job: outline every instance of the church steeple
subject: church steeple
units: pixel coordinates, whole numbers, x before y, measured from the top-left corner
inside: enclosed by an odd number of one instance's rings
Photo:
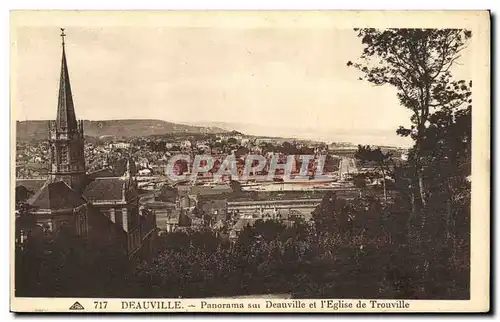
[[[77,128],[77,124],[74,107],[69,76],[66,58],[65,47],[65,38],[64,28],[61,28],[62,46],[62,55],[60,76],[59,91],[58,103],[57,112],[57,117],[56,121],[58,129],[64,131],[76,131]]]
[[[56,120],[49,123],[50,141],[51,181],[63,181],[77,191],[82,189],[85,181],[84,137],[82,121],[77,121],[74,108],[65,51],[65,36],[64,29],[61,27],[62,47],[62,54],[57,113]]]

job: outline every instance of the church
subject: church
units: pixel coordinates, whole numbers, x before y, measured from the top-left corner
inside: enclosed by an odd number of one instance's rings
[[[30,191],[30,196],[25,205],[26,212],[32,216],[38,229],[49,234],[56,234],[62,230],[69,231],[72,235],[91,240],[98,245],[106,245],[123,252],[130,258],[138,258],[150,255],[154,248],[154,243],[157,233],[155,215],[140,207],[137,183],[135,179],[135,164],[133,160],[126,159],[121,169],[103,169],[90,173],[86,171],[84,151],[84,134],[83,121],[77,120],[73,100],[66,56],[64,28],[62,30],[62,55],[56,120],[49,121],[48,127],[50,163],[49,175],[47,179],[16,179],[16,195],[21,191]],[[16,227],[19,237],[17,242],[21,243],[28,238],[31,230],[26,227]]]

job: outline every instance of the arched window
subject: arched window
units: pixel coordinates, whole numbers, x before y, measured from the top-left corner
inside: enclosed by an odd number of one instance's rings
[[[47,223],[43,223],[42,227],[44,235],[48,235],[52,234],[53,229],[52,224],[51,222],[45,222]]]
[[[67,236],[71,234],[71,228],[68,222],[69,221],[61,221],[59,225],[59,227],[58,234],[60,235]]]

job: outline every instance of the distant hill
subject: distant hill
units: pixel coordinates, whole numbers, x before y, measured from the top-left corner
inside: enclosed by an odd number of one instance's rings
[[[180,124],[159,120],[140,119],[136,120],[129,119],[127,120],[112,120],[94,121],[84,120],[84,130],[86,136],[99,137],[105,136],[122,137],[140,137],[154,135],[159,135],[171,133],[188,133],[199,134],[204,133],[211,134],[228,132],[226,130],[212,126],[197,126]],[[46,139],[48,136],[48,121],[42,120],[34,121],[20,121],[16,122],[16,131],[17,139],[21,141],[35,139]]]

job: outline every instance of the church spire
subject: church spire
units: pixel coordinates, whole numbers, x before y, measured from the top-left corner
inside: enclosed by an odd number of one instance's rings
[[[83,122],[76,119],[73,103],[65,52],[65,36],[64,29],[61,28],[62,46],[62,55],[60,79],[57,113],[56,121],[49,121],[49,137],[51,168],[51,182],[64,181],[72,188],[78,191],[83,188],[85,180],[84,136],[83,127]]]
[[[61,28],[62,48],[62,56],[60,78],[59,92],[57,113],[57,117],[56,122],[58,130],[63,131],[69,131],[67,132],[77,131],[77,124],[73,102],[68,70],[65,51],[65,38],[64,28]]]

